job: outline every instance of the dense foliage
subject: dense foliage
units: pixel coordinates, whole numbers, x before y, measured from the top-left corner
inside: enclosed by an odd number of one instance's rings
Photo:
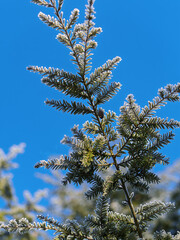
[[[138,206],[133,204],[137,191],[147,193],[151,185],[160,183],[160,177],[151,170],[157,164],[169,164],[169,159],[160,152],[161,148],[170,143],[174,136],[173,130],[180,126],[178,120],[156,117],[156,111],[165,105],[168,101],[172,102],[179,101],[180,83],[173,85],[169,84],[165,88],[161,88],[155,98],[142,108],[137,104],[132,94],[128,95],[124,104],[120,109],[120,115],[112,111],[105,112],[101,106],[111,99],[119,90],[122,85],[118,82],[110,82],[113,70],[122,59],[117,56],[91,72],[92,51],[96,48],[97,43],[94,39],[102,31],[100,27],[95,27],[94,18],[94,0],[89,0],[86,6],[85,19],[84,23],[77,23],[79,12],[78,8],[73,10],[68,20],[63,17],[62,6],[64,0],[52,0],[48,2],[44,0],[32,0],[37,4],[54,10],[55,18],[40,12],[38,17],[49,26],[59,31],[56,39],[69,49],[72,60],[77,68],[77,75],[58,69],[34,66],[27,67],[29,71],[40,73],[42,77],[42,83],[54,88],[73,99],[72,102],[65,98],[61,100],[46,100],[46,104],[55,108],[72,114],[89,115],[92,119],[86,121],[81,129],[75,125],[72,129],[72,137],[65,136],[61,143],[70,146],[71,150],[69,154],[37,163],[36,168],[42,167],[54,170],[65,170],[65,175],[62,182],[65,186],[71,183],[79,185],[85,182],[91,185],[85,193],[86,198],[92,201],[96,200],[96,207],[93,214],[89,214],[81,221],[68,219],[63,223],[53,218],[42,215],[38,216],[40,222],[31,222],[26,218],[10,220],[7,225],[2,223],[1,227],[11,232],[17,231],[24,233],[32,229],[51,230],[55,232],[54,240],[62,239],[117,240],[152,239],[145,237],[149,227],[149,222],[170,211],[175,207],[173,203],[154,200],[143,203],[140,200]],[[124,194],[123,204],[125,209],[129,208],[129,213],[113,211],[110,207],[112,196],[116,191]],[[173,235],[162,230],[154,233],[153,240],[180,239],[180,234]]]

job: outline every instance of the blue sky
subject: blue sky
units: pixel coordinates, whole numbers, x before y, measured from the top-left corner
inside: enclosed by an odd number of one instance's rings
[[[35,163],[43,159],[47,160],[48,156],[67,153],[68,148],[59,143],[65,134],[70,135],[70,129],[75,124],[83,124],[89,116],[80,117],[56,111],[44,104],[44,100],[53,98],[57,99],[62,98],[61,94],[41,83],[39,75],[28,72],[25,67],[32,65],[57,67],[68,71],[75,72],[75,68],[71,63],[68,50],[55,39],[57,32],[43,24],[37,17],[40,10],[51,15],[52,12],[45,8],[32,4],[29,0],[23,1],[1,1],[1,12],[0,16],[1,28],[0,49],[1,53],[0,62],[1,73],[0,104],[1,118],[0,122],[1,130],[0,147],[7,151],[11,145],[25,142],[27,146],[24,154],[17,158],[20,168],[13,171],[14,175],[14,182],[18,195],[21,200],[23,189],[29,189],[33,191],[47,186],[33,176],[38,171],[32,167]],[[119,108],[123,103],[127,95],[132,92],[140,105],[144,105],[156,95],[158,89],[170,83],[174,84],[180,81],[180,0],[115,0],[111,1],[105,0],[96,0],[95,4],[96,16],[96,26],[102,27],[103,32],[98,38],[98,48],[94,51],[93,68],[102,65],[107,59],[111,59],[117,55],[121,57],[122,61],[113,73],[113,80],[121,82],[122,87],[118,95],[110,102],[103,106],[106,111],[110,109],[119,113]],[[176,130],[175,140],[163,150],[173,161],[180,158],[179,144],[180,140],[180,130]],[[180,120],[180,103],[170,103],[158,112],[159,116],[173,118]],[[80,9],[80,20],[83,21],[85,0],[65,0],[63,10],[67,18],[74,7]]]

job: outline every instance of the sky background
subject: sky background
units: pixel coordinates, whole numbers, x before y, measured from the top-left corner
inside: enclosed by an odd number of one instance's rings
[[[74,124],[83,124],[90,116],[72,116],[67,113],[59,112],[44,104],[46,98],[62,99],[62,94],[42,84],[40,80],[40,75],[26,71],[27,66],[32,65],[57,67],[75,73],[75,67],[70,60],[69,51],[55,39],[57,32],[40,21],[37,16],[40,10],[45,13],[52,14],[50,10],[33,4],[28,0],[1,1],[0,7],[1,11],[0,18],[1,26],[0,49],[1,54],[0,61],[1,76],[0,89],[0,108],[1,114],[0,123],[1,129],[0,146],[6,153],[11,145],[23,142],[27,144],[24,154],[18,156],[16,160],[21,167],[13,171],[14,175],[13,181],[19,198],[22,199],[23,189],[29,189],[33,192],[40,188],[44,188],[47,185],[33,175],[38,172],[44,173],[48,171],[33,168],[34,164],[42,159],[47,160],[50,156],[68,153],[68,148],[59,143],[65,134],[70,135],[70,130]],[[122,88],[116,97],[103,107],[106,111],[110,109],[119,114],[119,107],[123,104],[126,97],[129,93],[133,93],[139,105],[143,106],[156,95],[158,89],[165,86],[169,83],[176,84],[180,79],[180,0],[112,0],[96,0],[95,4],[96,16],[96,26],[102,27],[103,31],[97,38],[98,46],[94,52],[93,63],[93,69],[103,65],[107,59],[111,59],[118,55],[123,59],[113,74],[113,80],[121,82]],[[172,162],[180,158],[180,130],[178,128],[175,139],[169,146],[164,148],[163,153],[170,157]],[[63,9],[66,19],[74,8],[80,9],[80,23],[84,18],[85,0],[65,0]],[[166,107],[157,112],[159,116],[173,118],[180,120],[180,103],[169,103]]]

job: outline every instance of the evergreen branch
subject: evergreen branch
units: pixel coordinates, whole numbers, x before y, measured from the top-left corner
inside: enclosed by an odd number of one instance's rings
[[[83,125],[84,131],[85,131],[89,134],[91,134],[95,135],[99,133],[99,129],[96,123],[95,125],[93,122],[86,121]]]
[[[93,145],[93,150],[96,155],[97,152],[97,157],[100,159],[104,159],[103,151],[104,153],[107,149],[107,144],[105,138],[100,134],[99,133],[95,139],[94,138]],[[101,154],[99,154],[100,152]],[[102,154],[102,156],[100,155]]]
[[[87,226],[95,228],[96,227],[99,225],[97,221],[97,218],[96,217],[92,215],[88,215],[85,219],[85,222]]]
[[[83,53],[84,51],[84,46],[81,44],[75,44],[74,46],[74,50],[76,53],[79,58]],[[74,54],[70,54],[73,56],[74,56]]]
[[[159,163],[165,165],[169,164],[169,158],[165,158],[167,157],[165,156],[161,153],[157,152],[149,152],[151,153],[147,153],[147,155],[143,155],[145,156],[143,157],[147,159],[147,156],[151,161],[151,163]],[[128,156],[130,155],[126,156],[125,156],[118,165],[122,167],[126,167],[133,166],[131,165],[133,161],[136,162],[137,162],[137,158],[132,156]],[[118,154],[117,155],[118,157]],[[140,158],[141,160],[141,157]],[[153,165],[154,167],[154,164]]]
[[[129,183],[132,187],[142,192],[148,192],[149,188],[149,187],[147,183],[144,179],[145,179],[145,177],[144,175],[146,174],[147,170],[143,168],[143,170],[141,167],[137,167],[135,164],[130,166],[128,170],[123,176],[124,181]],[[134,166],[134,165],[135,165],[135,169]]]
[[[123,154],[125,153],[125,149],[124,151],[123,146],[125,146],[126,142],[126,139],[125,138],[121,136],[119,139],[118,144],[116,155],[118,157],[119,157]],[[128,158],[127,160],[125,156],[122,160],[122,164],[126,161],[126,162],[130,161]],[[127,157],[129,158],[128,155]],[[119,163],[120,164],[121,166],[121,163]]]
[[[49,223],[50,226],[52,226],[56,227],[56,232],[61,232],[60,237],[63,237],[59,239],[64,239],[65,236],[71,239],[77,239],[81,240],[86,239],[93,240],[92,238],[86,235],[88,231],[88,230],[83,228],[76,220],[68,220],[64,223],[66,224],[61,224],[56,220],[53,218],[44,217],[43,215],[39,215],[38,218],[43,221]]]
[[[81,157],[83,155],[83,151],[87,150],[87,151],[92,149],[92,140],[81,132],[78,133],[73,135],[75,136],[73,137],[69,137],[65,135],[63,139],[61,141],[62,144],[65,144],[70,146],[74,152],[75,154],[75,152],[80,153]]]
[[[88,89],[91,95],[95,95],[94,96],[98,94],[102,91],[102,88],[105,88],[109,81],[111,76],[111,71],[107,71],[105,72],[100,74],[100,77],[96,78],[96,80],[94,80],[94,82],[90,84],[90,80],[88,83]]]
[[[43,160],[42,160],[35,165],[35,168],[38,168],[43,167],[47,169],[57,170],[62,169],[66,170],[68,166],[69,160],[67,156],[63,157],[62,155],[58,160],[58,158],[54,159],[51,159],[47,161]]]
[[[58,72],[58,69],[54,69],[56,70],[52,69],[51,72],[48,68],[49,72],[45,74],[48,75],[49,78],[56,77],[57,79],[55,80],[59,81],[66,80],[68,82],[74,83],[74,84],[78,83],[82,83],[82,79],[77,75],[67,72],[63,70],[59,70]]]
[[[45,103],[50,106],[55,107],[57,110],[61,110],[65,112],[70,112],[72,114],[83,114],[81,115],[87,114],[91,114],[93,113],[91,109],[80,102],[77,102],[71,101],[71,103],[68,102],[64,100],[61,103],[60,99],[59,101],[55,100],[49,100],[47,99]]]
[[[157,109],[158,109],[166,104],[166,101],[177,101],[179,100],[179,96],[178,93],[180,93],[180,83],[176,84],[178,85],[174,85],[168,84],[164,89],[162,88],[158,91],[158,95],[160,96],[154,98],[152,102],[149,101],[148,104],[148,106],[145,106],[142,110],[141,115],[140,113],[140,118],[143,120],[148,117],[151,117]]]
[[[93,26],[91,25],[90,24],[92,24],[92,20],[96,17],[93,15],[95,13],[93,5],[94,5],[95,0],[88,0],[88,4],[86,5],[85,16],[86,20],[88,20],[87,26],[89,24],[89,26]]]
[[[104,122],[101,124],[108,125],[111,123],[115,122],[115,121],[117,118],[117,116],[115,112],[109,110],[104,117],[102,121]]]
[[[82,69],[80,69],[80,73],[85,83],[85,76],[88,72],[90,70],[90,66],[88,64],[90,59],[88,59],[88,41],[90,40],[89,38],[89,34],[91,27],[95,24],[91,21],[95,18],[94,17],[93,13],[95,13],[94,10],[93,3],[94,5],[94,0],[88,0],[88,4],[86,6],[85,15],[86,21],[85,23],[87,27],[86,28],[86,37],[84,43],[84,52],[81,67],[82,65]]]
[[[172,235],[169,231],[168,233],[166,232],[164,231],[166,230],[163,230],[159,232],[155,232],[154,235],[154,240],[179,240],[180,238],[180,232],[178,231],[176,235]]]
[[[72,152],[70,155],[70,160],[68,163],[68,168],[67,166],[68,172],[66,172],[66,176],[63,179],[63,184],[66,185],[69,183],[73,182],[78,185],[79,183],[79,185],[83,183],[83,181],[91,182],[94,177],[94,175],[98,168],[98,166],[95,161],[92,161],[86,166],[83,165],[82,160],[83,153],[79,152],[75,151],[77,152]]]
[[[120,109],[121,113],[122,113],[119,118],[120,123],[128,127],[131,127],[132,123],[135,127],[139,122],[140,106],[138,106],[135,102],[134,96],[131,94],[129,94],[126,99],[128,101],[124,103],[124,104]]]
[[[110,100],[117,92],[120,89],[121,85],[122,84],[115,82],[111,83],[108,87],[102,89],[102,90],[97,96],[95,102],[95,106],[100,105],[98,104],[102,104]]]
[[[178,97],[177,94],[179,91],[180,93],[180,84],[176,84],[178,85],[171,86],[171,91],[169,90],[166,91],[166,88],[168,88],[169,84],[163,91],[164,91],[164,94],[162,98],[158,97],[153,100],[153,102],[149,103],[149,107],[145,106],[145,107],[142,111],[139,117],[139,122],[133,128],[129,130],[127,135],[125,131],[123,134],[123,129],[124,129],[122,125],[122,118],[120,115],[119,120],[119,126],[117,127],[118,131],[126,137],[126,139],[124,142],[124,143],[118,151],[121,152],[128,144],[130,140],[141,125],[142,124],[146,121],[145,119],[152,116],[154,110],[157,109],[164,104],[165,100],[171,100],[172,98],[172,102],[174,98],[176,101]],[[126,130],[131,127],[132,122],[129,122],[129,127],[127,124],[126,126]],[[127,119],[128,120],[129,119],[125,118],[125,123]],[[167,141],[166,145],[168,143]]]
[[[97,201],[95,213],[96,213],[98,221],[101,226],[106,223],[106,222],[108,219],[108,213],[110,205],[109,204],[109,200],[104,196],[100,196]]]
[[[106,134],[107,132],[109,142],[113,142],[112,148],[113,150],[116,146],[117,147],[118,144],[115,143],[116,139],[117,141],[119,137],[119,133],[112,128],[112,126],[107,126],[105,129]]]
[[[121,108],[120,107],[121,114],[118,119],[118,124],[117,128],[120,134],[125,137],[127,138],[132,135],[131,134],[132,129],[138,129],[140,121],[139,117],[140,113],[140,106],[138,106],[135,102],[134,96],[131,94],[129,94],[126,99],[127,100]]]
[[[132,226],[134,229],[135,224],[134,226],[134,221],[132,217],[129,215],[121,214],[116,212],[110,211],[108,213],[108,221],[113,222],[117,222],[119,224],[125,224],[125,223]]]
[[[48,224],[53,225],[53,226],[58,228],[62,228],[62,223],[61,225],[58,221],[51,217],[52,218],[50,218],[46,216],[46,217],[42,215],[38,215],[37,217],[38,219],[48,223]]]
[[[95,156],[92,148],[91,147],[90,145],[88,148],[83,149],[83,155],[81,161],[84,167],[86,167],[90,165],[94,160],[94,156]]]
[[[67,46],[72,50],[72,54],[71,55],[75,58],[74,62],[76,62],[80,70],[81,69],[82,69],[81,63],[79,59],[78,55],[74,48],[74,43],[71,41],[73,41],[75,36],[74,37],[72,33],[72,38],[70,37],[70,33],[68,33],[68,30],[66,26],[65,25],[65,19],[63,19],[63,14],[61,11],[61,15],[59,12],[61,9],[63,2],[63,0],[59,0],[59,5],[57,9],[55,5],[53,5],[53,7],[55,12],[55,16],[56,15],[58,19],[60,24],[62,25],[62,29],[64,32],[64,34],[57,35],[57,39],[61,42]],[[77,13],[77,11],[74,12]]]
[[[65,45],[65,46],[70,47],[71,43],[70,45],[70,41],[67,35],[63,33],[59,33],[56,38],[57,38],[57,40]]]
[[[111,74],[111,70],[113,70],[118,63],[122,60],[120,57],[116,57],[111,60],[107,60],[107,62],[100,67],[96,69],[95,69],[94,73],[91,73],[90,78],[89,84],[93,84],[94,86],[94,84],[98,79],[99,78],[101,79],[103,75],[104,80],[101,82],[105,81],[106,84],[106,80],[110,78],[109,77]],[[107,76],[102,74],[106,74],[104,73],[108,73]]]
[[[140,110],[140,106],[139,106],[134,102],[137,100],[135,100],[133,95],[131,94],[130,93],[127,97],[128,105],[128,109],[130,114],[132,114],[134,119],[136,119],[137,122],[139,122],[139,116]]]
[[[67,220],[66,223],[66,227],[67,225],[69,230],[70,228],[71,232],[71,235],[74,235],[72,236],[82,239],[82,236],[80,226],[76,220]],[[81,238],[80,237],[81,235]]]
[[[81,136],[67,137],[69,136],[64,135],[64,137],[61,141],[62,144],[65,144],[71,147],[73,149],[71,150],[78,151],[82,151],[84,148],[84,144],[85,146],[84,139],[87,143],[88,139],[85,135],[82,134]],[[89,143],[88,146],[88,148],[90,144],[91,145],[90,141]]]
[[[81,40],[83,42],[84,42],[86,26],[85,23],[80,23],[82,24],[76,24],[72,33],[71,41],[72,40],[78,39]]]
[[[160,178],[158,177],[159,176],[154,173],[150,172],[146,172],[142,178],[142,179],[148,183],[148,184],[155,183],[157,184],[160,183]]]
[[[137,118],[133,116],[135,115],[133,114],[129,111],[128,110],[125,104],[124,106],[120,107],[121,114],[118,118],[118,122],[117,129],[122,136],[127,137],[129,136],[132,130],[133,127],[134,129],[137,125]],[[138,131],[138,128],[137,129]]]
[[[91,181],[89,182],[94,185],[85,193],[85,196],[88,198],[86,199],[91,199],[96,197],[97,196],[101,193],[102,193],[103,189],[103,185],[104,181],[99,175],[95,174],[94,175]]]
[[[90,30],[89,35],[89,39],[93,38],[97,36],[98,33],[99,35],[102,31],[102,28],[100,27],[94,27]]]
[[[70,80],[65,78],[67,76],[63,76],[64,74],[61,75],[57,77],[58,76],[55,76],[42,78],[42,83],[46,84],[48,86],[56,88],[58,90],[63,92],[64,94],[69,95],[72,97],[80,98],[85,99],[87,98],[87,95],[82,85],[76,81],[76,83],[74,80],[74,82]]]
[[[57,228],[52,226],[53,225],[46,224],[45,222],[41,223],[37,222],[38,223],[30,223],[28,219],[24,218],[23,218],[19,220],[12,219],[14,220],[10,220],[8,224],[7,225],[3,224],[1,225],[1,229],[2,228],[9,232],[14,232],[18,231],[21,234],[23,234],[33,229],[44,230],[44,231],[49,230],[53,230],[57,231]]]
[[[57,68],[56,69],[49,67],[50,68],[42,67],[34,66],[30,66],[26,68],[28,69],[27,70],[31,71],[32,72],[42,74],[44,76],[48,75],[55,76],[57,75],[58,76],[61,72],[62,71]]]
[[[95,49],[97,46],[97,42],[94,40],[89,40],[87,46],[87,50],[91,49]],[[94,54],[90,54],[90,51],[87,51],[87,57],[89,57],[93,55]],[[91,67],[89,66],[87,66],[86,69],[90,70]],[[92,59],[90,58],[89,58],[88,62]]]
[[[154,151],[161,148],[165,145],[169,144],[172,139],[173,141],[173,139],[175,135],[172,131],[169,131],[169,132],[162,135],[160,135],[155,139],[154,140],[148,147],[147,145],[147,150],[150,151],[154,150]]]
[[[136,133],[137,129],[132,127],[132,128],[130,127],[131,123],[130,124],[128,119],[124,125],[120,120],[117,124],[116,128],[121,137],[120,142],[119,148],[118,151],[120,153],[125,151],[128,144],[135,133]]]
[[[174,208],[174,204],[172,203],[164,203],[160,201],[156,201],[148,203],[142,205],[141,204],[139,208],[137,208],[136,213],[137,214],[140,216],[140,222],[143,223],[146,221],[151,221],[156,218],[160,215],[161,215],[168,212],[169,211]]]
[[[76,22],[79,16],[79,10],[75,8],[71,13],[69,21],[67,21],[66,29],[68,30],[68,29],[72,28],[72,27]]]
[[[72,134],[73,132],[74,137],[82,141],[86,139],[84,138],[88,138],[86,136],[81,129],[77,128],[80,126],[78,125],[74,125],[72,129],[71,127]]]
[[[120,180],[122,177],[122,172],[120,170],[116,170],[116,171],[112,176],[108,176],[103,185],[103,195],[105,196],[112,192],[113,191],[119,188],[120,188]]]
[[[149,184],[154,183],[158,184],[160,181],[160,179],[156,174],[149,171],[155,164],[157,160],[156,159],[152,161],[151,157],[149,157],[149,158],[145,163],[144,159],[136,159],[136,157],[133,161],[131,158],[131,163],[127,163],[130,165],[128,166],[129,170],[124,174],[123,178],[131,184],[131,186],[141,191],[146,191],[146,193],[149,189]]]
[[[169,158],[168,158],[162,154],[158,152],[153,152],[155,153],[151,153],[152,161],[153,163],[154,159],[156,163],[159,163],[165,165],[169,164]]]
[[[34,72],[37,72],[47,77],[42,78],[42,83],[46,84],[48,86],[53,87],[60,91],[61,91],[67,95],[74,97],[85,99],[87,98],[87,95],[82,85],[81,86],[82,80],[78,75],[75,75],[71,73],[69,73],[63,70],[56,69],[49,67],[48,69],[45,67],[29,66],[27,69]]]
[[[129,156],[125,156],[123,157],[118,165],[120,167],[125,167],[123,168],[128,167],[129,167],[131,161],[135,160],[135,158],[132,158],[134,157],[127,155]],[[116,155],[119,156],[120,155],[121,157],[122,154],[118,152]],[[121,148],[122,144],[121,144],[119,148]]]
[[[135,178],[133,182],[132,180],[130,183],[133,188],[136,189],[140,192],[146,192],[146,194],[149,190],[149,185],[145,182],[141,181],[139,178]]]
[[[33,3],[34,3],[41,6],[49,7],[53,7],[51,4],[44,0],[31,0],[32,2]]]
[[[64,0],[58,0],[58,5],[57,12],[59,12],[61,10]]]
[[[180,122],[173,119],[172,118],[169,122],[167,118],[166,119],[158,117],[152,117],[148,119],[143,120],[145,121],[142,123],[148,126],[146,127],[152,127],[158,129],[163,129],[167,128],[167,129],[171,128],[172,129],[179,128],[180,126]]]
[[[55,18],[50,16],[51,15],[47,15],[41,12],[38,14],[39,19],[43,22],[49,26],[53,28],[61,31],[63,28],[62,24]]]

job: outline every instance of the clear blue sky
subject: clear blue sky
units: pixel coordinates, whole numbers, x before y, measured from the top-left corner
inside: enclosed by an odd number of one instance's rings
[[[0,49],[1,54],[0,61],[1,74],[0,103],[1,118],[0,123],[1,128],[0,147],[7,152],[10,145],[25,142],[27,146],[24,154],[16,158],[21,167],[14,171],[14,183],[20,198],[24,189],[29,189],[33,191],[47,186],[34,177],[34,173],[40,171],[33,168],[35,163],[43,159],[47,160],[49,156],[66,153],[69,149],[59,144],[65,133],[70,135],[70,129],[73,125],[78,123],[82,124],[88,117],[76,117],[56,111],[43,103],[46,98],[62,99],[62,95],[53,89],[43,85],[40,80],[40,76],[26,71],[26,66],[31,65],[58,67],[65,70],[74,72],[75,68],[70,61],[68,50],[55,39],[57,32],[43,24],[37,17],[40,10],[51,15],[52,12],[45,8],[32,4],[29,0],[21,1],[1,1],[0,7],[1,11],[0,18],[1,26]],[[123,60],[113,74],[113,80],[122,82],[122,88],[118,95],[110,102],[103,106],[106,110],[110,109],[119,112],[119,108],[123,103],[128,93],[133,93],[139,104],[143,106],[156,95],[158,89],[169,83],[176,84],[180,79],[180,0],[175,0],[96,0],[95,5],[96,13],[96,26],[103,27],[103,32],[98,38],[98,47],[94,54],[93,68],[101,65],[107,60],[119,55]],[[173,161],[180,158],[180,130],[176,130],[176,138],[164,151]],[[167,107],[158,112],[159,116],[174,118],[180,121],[180,103],[169,103]],[[73,8],[79,8],[81,17],[83,21],[85,0],[65,0],[63,10],[67,18]]]

